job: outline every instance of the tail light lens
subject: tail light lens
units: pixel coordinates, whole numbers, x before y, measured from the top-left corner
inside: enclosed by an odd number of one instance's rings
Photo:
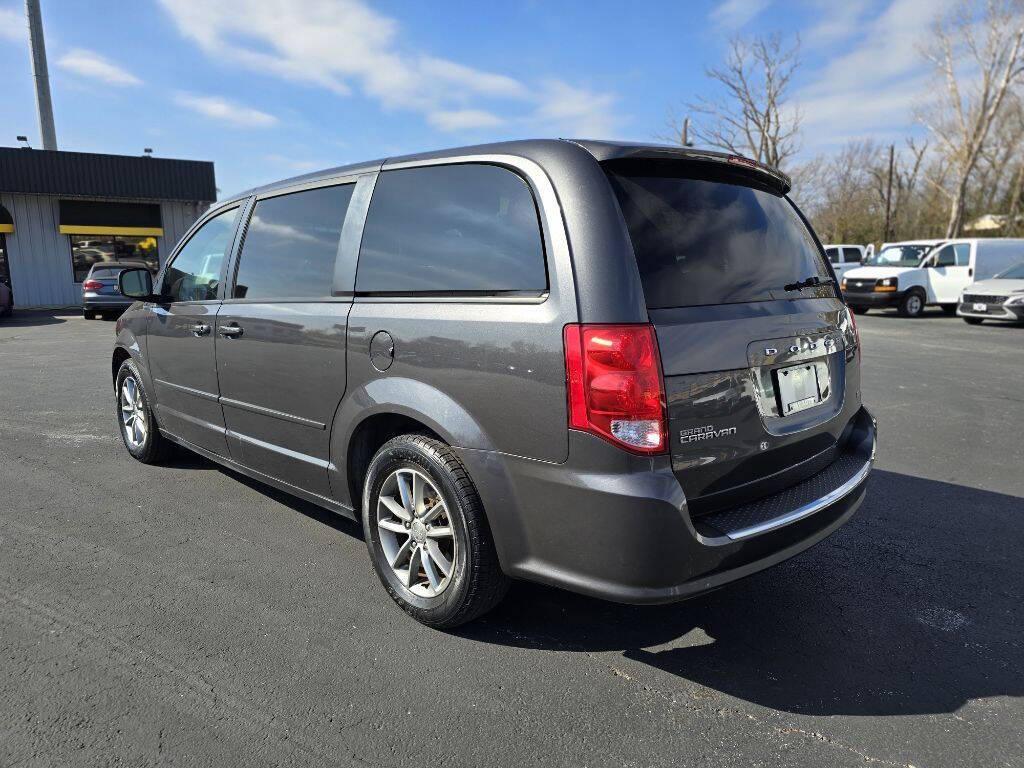
[[[663,453],[666,447],[665,396],[658,348],[654,328],[650,325],[590,325],[570,324],[565,327],[564,335],[567,377],[569,428],[590,432],[632,452],[643,454]]]
[[[86,279],[82,285],[83,289],[88,291],[93,290],[97,290],[101,289],[103,284],[100,281],[92,279]]]
[[[850,324],[853,330],[858,349],[861,349],[861,343],[858,328],[853,310],[847,307],[846,311],[850,321]]]

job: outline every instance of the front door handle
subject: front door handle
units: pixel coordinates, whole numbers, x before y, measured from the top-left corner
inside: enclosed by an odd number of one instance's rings
[[[237,325],[230,325],[219,328],[218,333],[222,336],[228,338],[237,338],[243,334],[243,329]]]
[[[198,324],[193,325],[191,330],[193,335],[197,337],[201,337],[207,335],[211,330],[209,325],[200,323],[196,323]]]

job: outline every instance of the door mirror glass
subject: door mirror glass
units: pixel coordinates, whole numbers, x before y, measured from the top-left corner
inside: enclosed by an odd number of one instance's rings
[[[118,282],[121,293],[130,298],[145,300],[151,298],[153,294],[152,276],[148,269],[141,268],[125,269],[118,275]]]

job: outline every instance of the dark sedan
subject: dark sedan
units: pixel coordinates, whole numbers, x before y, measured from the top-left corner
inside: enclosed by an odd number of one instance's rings
[[[123,296],[118,285],[118,277],[124,269],[146,268],[146,264],[139,261],[105,261],[93,265],[82,284],[83,298],[83,316],[87,319],[95,319],[98,315],[119,314],[132,304],[134,300]]]

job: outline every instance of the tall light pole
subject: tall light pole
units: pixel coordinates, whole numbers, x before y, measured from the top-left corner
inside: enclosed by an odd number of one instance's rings
[[[39,123],[43,149],[57,151],[57,144],[49,82],[46,52],[39,0],[26,0],[26,11],[30,36],[30,43],[35,84]]]

